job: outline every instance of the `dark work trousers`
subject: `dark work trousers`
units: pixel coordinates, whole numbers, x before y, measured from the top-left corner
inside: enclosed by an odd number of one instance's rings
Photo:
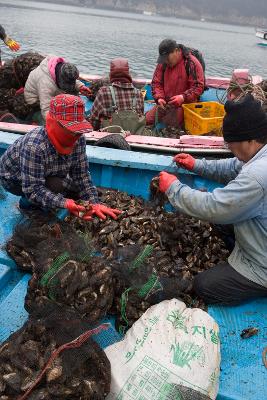
[[[52,176],[54,177],[47,177],[45,182],[45,186],[52,192],[58,194],[56,193],[61,193],[66,196],[65,197],[77,200],[79,196],[78,195],[78,189],[73,185],[74,186],[70,190],[66,190],[66,189],[63,184],[63,178],[56,177]],[[2,180],[3,187],[9,192],[17,196],[24,196],[21,185],[18,183],[10,184],[10,181],[5,184]]]
[[[213,304],[236,305],[250,299],[261,297],[267,297],[267,288],[257,284],[249,280],[236,271],[228,262],[221,262],[214,267],[197,275],[194,280],[194,292],[208,304]],[[214,226],[214,230],[219,237],[225,242],[227,248],[232,251],[234,247],[234,233],[233,226],[229,225],[222,226],[217,225]]]

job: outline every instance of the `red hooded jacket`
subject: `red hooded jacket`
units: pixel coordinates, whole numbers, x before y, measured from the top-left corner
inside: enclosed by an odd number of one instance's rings
[[[183,57],[177,65],[173,67],[166,66],[164,73],[162,64],[158,64],[155,70],[152,81],[152,92],[153,96],[156,101],[161,98],[166,100],[168,102],[170,98],[176,95],[182,94],[186,103],[196,102],[204,91],[205,81],[203,69],[197,58],[190,54],[187,60]],[[185,62],[189,62],[189,75],[186,73]],[[163,80],[163,73],[165,78]]]

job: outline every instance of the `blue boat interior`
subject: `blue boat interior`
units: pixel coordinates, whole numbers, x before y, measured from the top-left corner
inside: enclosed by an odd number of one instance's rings
[[[222,99],[226,89],[222,89],[208,88],[202,95],[199,100],[204,102],[208,101],[218,101]],[[152,94],[151,89],[151,85],[147,83],[144,88],[146,91],[144,106],[144,109],[145,113],[154,107],[155,103],[154,103]],[[85,103],[85,111],[87,116],[89,116],[90,115],[93,102],[84,96],[81,96],[83,99]],[[90,87],[90,83],[86,82],[84,82],[86,85]]]
[[[222,357],[219,394],[216,400],[267,400],[267,373],[262,360],[262,351],[267,345],[267,299],[256,300],[236,307],[211,306],[208,310],[220,326],[221,350]],[[192,187],[211,191],[219,185],[215,182],[204,179],[183,170],[177,170],[172,164],[172,157],[87,146],[87,154],[89,158],[91,175],[96,186],[118,189],[148,200],[150,180],[162,170],[173,172],[179,172],[179,176],[182,181]],[[15,331],[21,327],[28,317],[27,313],[24,309],[24,300],[30,275],[18,271],[15,263],[10,259],[5,250],[5,243],[12,234],[13,229],[22,218],[18,205],[19,198],[0,189],[0,217],[1,221],[0,236],[0,342],[4,341]],[[95,337],[103,349],[121,339],[121,335],[116,331],[113,318],[108,317],[102,322],[110,322],[110,328]],[[0,132],[0,155],[5,151],[7,147],[17,139],[19,135],[4,132]],[[240,334],[243,329],[253,326],[260,329],[258,335],[247,339],[241,339]]]

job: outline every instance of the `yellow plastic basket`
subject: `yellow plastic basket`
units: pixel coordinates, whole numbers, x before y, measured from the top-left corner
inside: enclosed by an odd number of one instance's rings
[[[183,104],[185,129],[189,134],[196,135],[200,135],[207,134],[211,132],[215,133],[219,136],[222,136],[222,124],[225,113],[224,109],[224,105],[216,102],[199,102],[197,103]]]

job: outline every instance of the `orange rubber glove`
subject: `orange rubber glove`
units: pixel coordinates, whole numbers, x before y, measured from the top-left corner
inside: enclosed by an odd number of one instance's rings
[[[173,161],[175,161],[177,165],[178,166],[179,166],[190,171],[192,171],[194,168],[195,164],[195,160],[191,155],[184,153],[180,153],[182,154],[177,154],[173,159]]]
[[[77,217],[83,217],[79,214],[81,213],[85,213],[86,212],[86,208],[83,206],[79,205],[72,199],[66,199],[65,203],[64,208],[66,208],[69,212]]]
[[[178,180],[176,176],[163,171],[164,172],[160,172],[159,177],[159,190],[164,193],[167,191],[174,181],[178,181]]]
[[[102,204],[90,204],[91,208],[91,209],[84,214],[82,218],[82,219],[87,220],[93,219],[92,218],[92,216],[95,215],[99,218],[103,220],[105,220],[107,215],[111,217],[116,220],[118,215],[119,215],[123,212],[121,210],[115,209],[110,208]]]
[[[10,50],[14,51],[18,51],[20,48],[20,46],[16,41],[9,37],[7,37],[4,41],[4,42],[10,49]]]

